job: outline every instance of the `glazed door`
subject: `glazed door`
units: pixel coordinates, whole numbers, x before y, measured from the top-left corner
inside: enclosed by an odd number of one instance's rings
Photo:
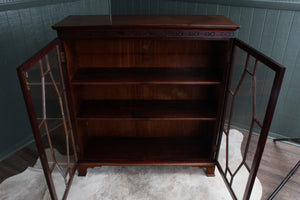
[[[228,89],[226,93],[226,101],[223,112],[224,121],[221,125],[217,142],[218,150],[216,154],[217,166],[233,198],[246,200],[251,199],[255,199],[255,194],[251,193],[255,184],[257,174],[267,138],[279,93],[285,70],[285,68],[275,62],[238,39],[235,39],[233,43],[232,65],[230,75],[228,82]],[[233,151],[233,145],[237,145],[242,150],[239,152]],[[241,155],[237,161],[237,153]]]
[[[66,199],[67,194],[71,184],[77,165],[77,154],[75,148],[75,143],[70,115],[70,109],[66,92],[67,80],[64,79],[65,60],[62,47],[60,40],[55,39],[18,69],[19,80],[20,80],[35,140],[40,157],[40,162],[44,172],[49,191],[46,195],[50,195],[51,199],[55,200],[62,199]],[[39,168],[39,162],[34,166]]]

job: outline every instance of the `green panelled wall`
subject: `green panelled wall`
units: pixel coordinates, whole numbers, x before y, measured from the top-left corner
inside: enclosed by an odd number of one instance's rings
[[[293,6],[290,4],[285,7],[282,3],[282,9],[269,9],[265,6],[272,5],[270,2],[258,7],[251,7],[248,0],[248,4],[245,7],[219,4],[203,3],[205,1],[189,0],[131,0],[127,1],[119,0],[112,0],[112,14],[179,14],[210,14],[225,15],[243,27],[237,33],[237,37],[271,57],[275,60],[282,64],[287,68],[283,84],[271,129],[270,136],[281,137],[300,137],[300,43],[300,11],[296,11],[299,7],[299,2],[294,4],[294,10],[287,10]],[[229,1],[237,4],[244,1]],[[220,0],[219,2],[225,2]]]
[[[53,3],[41,6],[48,1],[40,1],[39,7],[30,7],[30,3],[23,5],[23,9],[12,9],[18,7],[18,5],[11,6],[9,10],[3,10],[0,3],[0,72],[1,76],[0,81],[0,133],[1,137],[0,142],[0,160],[32,141],[33,137],[27,114],[16,71],[16,68],[54,38],[56,37],[56,33],[51,28],[52,25],[68,15],[99,14],[107,14],[111,11],[107,0],[73,0],[69,2],[65,0],[61,3]]]

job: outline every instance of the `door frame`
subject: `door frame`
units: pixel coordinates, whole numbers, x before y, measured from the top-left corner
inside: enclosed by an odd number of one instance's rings
[[[31,96],[30,89],[27,80],[27,72],[34,64],[38,62],[52,50],[56,48],[57,50],[57,57],[61,75],[65,77],[65,58],[61,58],[64,56],[64,51],[61,40],[56,38],[50,42],[43,48],[19,67],[17,69],[19,79],[25,102],[33,133],[38,152],[40,157],[40,161],[43,169],[50,196],[52,200],[58,200],[58,199],[54,183],[52,177],[52,173],[49,166],[41,134],[34,107],[33,100]],[[64,79],[62,82],[64,89],[63,89],[66,96],[66,104],[67,113],[68,117],[73,116],[68,112],[72,112],[71,107],[69,103],[70,100],[68,92],[67,93],[69,87],[68,82]],[[66,199],[76,171],[78,165],[78,161],[76,161],[74,168],[71,172],[69,180],[66,184],[66,188],[64,194],[62,198],[64,200]],[[72,117],[69,122],[72,124]]]

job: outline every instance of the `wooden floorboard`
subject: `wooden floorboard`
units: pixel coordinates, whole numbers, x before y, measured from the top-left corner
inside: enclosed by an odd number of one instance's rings
[[[30,166],[32,167],[36,162],[38,157],[38,153],[36,148],[35,143],[31,143],[31,144],[25,147],[11,156],[5,159],[0,162],[0,183],[4,181],[7,178],[22,172]]]
[[[258,177],[263,187],[263,191],[262,200],[267,199],[273,192],[286,176],[293,168],[300,158],[300,148],[294,145],[288,144],[281,142],[275,142],[274,143],[272,139],[268,139],[265,148],[261,163],[259,169],[258,173]],[[299,169],[283,188],[276,196],[273,200],[300,200],[300,171]],[[253,135],[250,144],[248,154],[251,156],[247,156],[247,164],[251,167],[251,158],[255,153],[256,145],[258,140],[258,136]],[[241,150],[243,154],[244,153],[246,141],[248,135],[244,133],[244,138]]]
[[[283,179],[290,171],[300,158],[300,148],[296,146],[279,142],[274,143],[272,139],[268,139],[264,154],[262,160],[261,165],[258,172],[258,177],[261,182],[263,186],[263,195],[262,200],[267,199],[269,196]],[[18,152],[4,160],[0,162],[0,182],[2,182],[7,178],[22,172],[28,167],[34,165],[38,156],[38,154],[34,142]],[[300,169],[295,174],[278,194],[273,200],[300,200]],[[254,151],[257,140],[257,136],[254,136],[251,141],[249,152],[249,155],[254,155]],[[241,150],[243,153],[246,142],[247,135],[245,135]]]

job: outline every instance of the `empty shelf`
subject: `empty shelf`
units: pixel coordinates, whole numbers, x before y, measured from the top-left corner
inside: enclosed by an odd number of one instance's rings
[[[110,120],[114,119],[119,120],[145,119],[160,120],[173,120],[171,119],[180,120],[216,120],[217,107],[216,103],[210,102],[206,102],[194,100],[89,100],[82,103],[79,109],[77,116],[78,119],[106,119]]]
[[[86,147],[84,156],[81,162],[94,162],[105,165],[129,165],[133,164],[144,165],[203,165],[203,162],[210,163],[210,143],[207,138],[191,137],[159,137],[155,138],[121,137],[102,137],[98,138],[91,138],[89,139]]]
[[[137,68],[81,68],[77,70],[72,81],[72,85],[91,85],[124,84],[191,84],[212,85],[216,85],[221,83],[220,79],[218,79],[216,72],[211,69],[207,68],[160,68],[142,67]]]

